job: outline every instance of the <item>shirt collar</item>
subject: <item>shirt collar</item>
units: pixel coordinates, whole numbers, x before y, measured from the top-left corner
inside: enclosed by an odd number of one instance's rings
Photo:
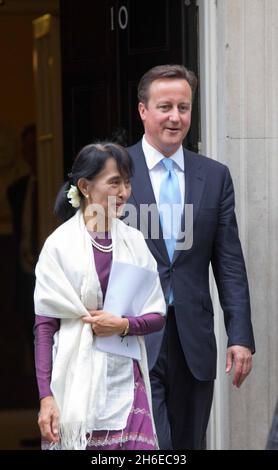
[[[162,154],[150,144],[147,141],[144,134],[142,141],[142,145],[145,156],[147,166],[149,170],[152,170],[165,156]],[[181,145],[175,153],[169,157],[173,160],[180,170],[184,171],[184,157],[182,145]]]

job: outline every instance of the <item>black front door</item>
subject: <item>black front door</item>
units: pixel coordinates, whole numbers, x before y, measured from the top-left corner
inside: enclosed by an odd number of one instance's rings
[[[78,0],[60,0],[62,61],[63,113],[64,133],[65,171],[68,171],[75,155],[82,146],[91,142],[103,139],[116,140],[124,145],[135,143],[142,135],[143,130],[137,110],[137,85],[140,78],[148,69],[156,65],[168,63],[182,63],[197,73],[197,9],[195,0]],[[198,135],[198,97],[194,105],[192,127],[187,139],[186,146],[197,149]]]

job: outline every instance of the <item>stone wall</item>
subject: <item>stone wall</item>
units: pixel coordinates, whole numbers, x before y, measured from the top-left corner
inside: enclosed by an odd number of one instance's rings
[[[255,333],[257,351],[254,357],[254,367],[251,375],[239,390],[233,388],[230,381],[228,388],[228,396],[223,399],[226,403],[226,416],[221,420],[228,423],[228,429],[223,430],[225,437],[224,447],[230,449],[264,449],[278,393],[278,249],[278,60],[278,0],[217,0],[217,36],[218,116],[218,159],[229,166],[233,178],[236,194],[236,210],[249,278],[252,308],[252,316]]]

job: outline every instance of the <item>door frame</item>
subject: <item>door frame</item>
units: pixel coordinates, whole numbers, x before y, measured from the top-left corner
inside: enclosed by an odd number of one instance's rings
[[[200,148],[200,152],[216,160],[220,160],[218,145],[219,113],[218,103],[219,103],[219,73],[217,59],[218,54],[217,33],[217,1],[197,0],[197,5],[199,9],[199,34],[200,100],[201,137]],[[222,312],[219,301],[218,294],[212,271],[210,271],[210,285],[215,315],[215,332],[218,350],[217,377],[215,381],[214,392],[214,396],[207,435],[207,448],[213,450],[218,450],[225,449],[229,440],[229,396],[228,379],[223,372],[224,372],[226,352],[226,345],[227,341]]]
[[[36,96],[37,118],[36,122],[37,126],[37,163],[39,222],[39,246],[42,246],[46,238],[57,226],[59,222],[53,213],[53,208],[58,191],[63,182],[63,153],[62,130],[62,107],[61,98],[62,94],[61,81],[60,33],[59,24],[59,20],[55,15],[46,14],[33,20],[33,37],[34,41],[33,52],[33,66]]]

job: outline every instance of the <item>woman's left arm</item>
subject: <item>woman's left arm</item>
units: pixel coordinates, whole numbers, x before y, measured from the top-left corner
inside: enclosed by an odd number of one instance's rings
[[[116,334],[123,335],[127,330],[129,335],[143,335],[155,332],[163,328],[165,321],[164,317],[157,313],[150,313],[142,315],[138,317],[128,316],[119,317],[101,310],[96,311],[89,311],[89,315],[85,317],[82,317],[83,322],[91,324],[93,332],[98,336],[110,336]]]
[[[165,323],[165,317],[158,313],[149,313],[137,317],[131,316],[125,316],[129,321],[129,335],[135,335],[139,336],[149,334],[160,330],[164,327]]]

